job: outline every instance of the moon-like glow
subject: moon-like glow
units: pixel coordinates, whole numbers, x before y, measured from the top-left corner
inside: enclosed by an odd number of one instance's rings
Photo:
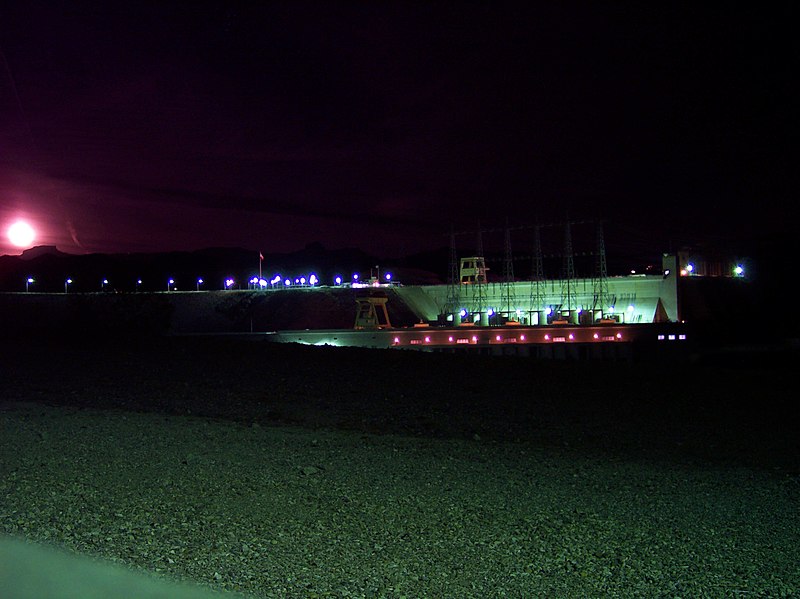
[[[23,221],[17,221],[10,226],[7,232],[8,238],[12,245],[22,248],[29,248],[35,239],[35,231],[29,224]]]

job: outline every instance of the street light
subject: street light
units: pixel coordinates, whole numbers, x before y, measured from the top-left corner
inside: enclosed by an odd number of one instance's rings
[[[235,280],[232,278],[227,278],[225,281],[225,289],[230,290],[235,283]]]
[[[202,278],[198,278],[197,280],[196,289],[199,293],[199,288],[202,283],[204,282]]]
[[[73,283],[73,281],[71,278],[67,278],[65,281],[65,293],[68,293],[68,288],[71,283]]]
[[[34,283],[35,282],[34,278],[30,277],[28,277],[25,282],[26,292],[30,291],[29,290],[29,285]]]
[[[142,281],[141,279],[137,279],[136,284],[136,291],[138,292],[140,287],[142,283]]]
[[[101,283],[101,291],[105,291],[105,286],[108,285],[108,279],[103,279]]]
[[[172,278],[171,277],[168,281],[167,287],[167,291],[170,291],[174,283],[174,279]]]

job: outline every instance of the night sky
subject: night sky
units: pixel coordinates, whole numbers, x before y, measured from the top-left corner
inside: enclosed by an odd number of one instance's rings
[[[672,3],[590,6],[569,3],[205,2],[79,2],[12,2],[0,7],[0,222],[4,231],[15,218],[27,218],[38,230],[37,244],[52,244],[72,253],[185,250],[226,246],[274,252],[293,251],[317,240],[329,248],[356,247],[387,257],[446,245],[451,224],[460,230],[494,226],[600,217],[608,219],[634,244],[661,245],[786,232],[796,219],[793,146],[798,100],[791,90],[798,71],[798,42],[790,29],[798,16],[788,5],[677,9]],[[20,253],[2,235],[0,253]]]

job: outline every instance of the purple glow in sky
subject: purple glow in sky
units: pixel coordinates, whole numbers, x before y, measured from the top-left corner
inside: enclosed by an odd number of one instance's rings
[[[680,236],[747,234],[754,227],[785,227],[794,201],[787,147],[796,106],[791,91],[798,56],[787,27],[791,17],[774,8],[681,9],[668,6],[551,6],[534,3],[254,3],[232,2],[99,4],[78,2],[18,2],[0,9],[0,226],[24,218],[39,232],[37,241],[69,252],[152,251],[228,246],[287,252],[314,241],[389,255],[442,246],[450,227],[517,222],[600,216],[641,228],[655,244]],[[0,253],[17,253],[4,237]]]

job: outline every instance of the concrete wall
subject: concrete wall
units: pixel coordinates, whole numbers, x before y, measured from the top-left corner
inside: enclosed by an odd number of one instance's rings
[[[305,329],[345,329],[354,327],[357,295],[375,290],[327,287],[269,291],[226,291],[170,292],[116,294],[112,293],[0,293],[0,330],[4,335],[155,334],[269,331]],[[660,299],[670,320],[678,320],[674,280],[658,276],[609,278],[609,294],[616,299],[616,310],[622,312],[625,323],[652,323]],[[447,285],[380,288],[389,298],[387,306],[392,324],[398,327],[410,326],[421,321],[435,321],[444,309],[447,296]],[[525,321],[530,307],[530,282],[517,282],[512,285],[516,301],[513,307],[520,309]],[[593,289],[591,279],[579,279],[576,283],[576,305],[591,306]],[[486,306],[502,312],[503,285],[494,283],[486,286]],[[561,303],[561,281],[548,281],[545,286],[546,304],[555,306]],[[462,286],[461,306],[471,311],[475,309],[474,286]]]
[[[670,321],[678,321],[677,289],[674,283],[677,274],[673,270],[669,276],[644,276],[612,277],[608,279],[609,297],[615,300],[615,313],[621,313],[624,323],[649,323],[654,321],[659,299]],[[447,285],[438,285],[409,288],[399,288],[398,293],[411,308],[421,314],[425,320],[436,320],[437,316],[444,311],[447,298]],[[515,301],[512,308],[520,310],[522,318],[527,318],[529,311],[540,309],[531,305],[531,282],[514,282],[511,287]],[[594,288],[592,279],[577,279],[573,288],[576,295],[573,305],[589,309],[593,304]],[[504,285],[500,283],[489,283],[484,288],[486,299],[484,309],[491,307],[497,312],[504,312]],[[562,304],[562,280],[548,280],[542,285],[545,298],[544,305],[554,307]],[[478,311],[476,285],[460,285],[460,306],[470,312]]]

